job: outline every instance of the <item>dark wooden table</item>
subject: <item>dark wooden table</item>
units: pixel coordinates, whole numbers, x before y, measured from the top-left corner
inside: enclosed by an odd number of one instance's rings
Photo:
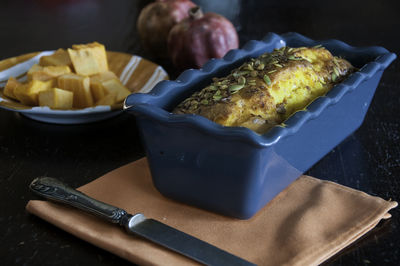
[[[37,122],[9,111],[0,110],[0,260],[2,265],[92,265],[96,264],[113,265],[129,264],[124,260],[76,238],[53,226],[25,212],[24,207],[28,200],[33,197],[28,190],[28,185],[35,176],[45,175],[57,177],[76,187],[84,184],[111,170],[144,156],[143,150],[136,128],[134,117],[124,114],[106,121],[83,125],[64,126]],[[2,1],[0,5],[1,59],[29,52],[67,47],[76,43],[87,43],[95,40],[105,44],[109,50],[121,51],[139,55],[161,64],[174,79],[178,73],[167,60],[158,60],[141,48],[136,29],[136,22],[139,12],[149,1],[38,0],[34,1]],[[241,45],[252,39],[260,39],[270,31],[280,33],[295,31],[316,39],[336,38],[356,46],[380,45],[395,53],[400,54],[400,5],[398,1],[292,1],[211,1],[197,1],[205,10],[221,13],[232,21],[239,32]],[[327,179],[387,199],[400,200],[400,146],[400,65],[398,59],[385,71],[363,125],[317,164],[307,173],[322,179]],[[382,223],[360,240],[328,261],[331,265],[395,265],[400,263],[400,209],[394,209],[392,219]]]

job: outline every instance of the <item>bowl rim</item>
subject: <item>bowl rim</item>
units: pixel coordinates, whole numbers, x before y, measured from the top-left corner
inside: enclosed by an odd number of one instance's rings
[[[385,69],[396,58],[395,54],[380,46],[354,47],[336,39],[314,40],[294,32],[290,32],[280,35],[273,33],[269,33],[260,41],[251,40],[244,45],[242,49],[231,50],[221,59],[211,59],[200,69],[189,69],[185,71],[175,80],[161,81],[147,94],[138,93],[129,95],[124,102],[124,109],[138,115],[142,115],[151,120],[165,125],[177,127],[184,125],[194,128],[205,134],[224,140],[233,139],[246,142],[261,148],[273,145],[283,138],[296,133],[307,121],[318,117],[323,110],[339,101],[345,94],[354,90],[361,83],[374,76],[377,72]],[[229,127],[220,125],[202,116],[193,114],[172,114],[161,107],[169,102],[199,81],[203,80],[217,71],[234,63],[241,59],[252,57],[248,55],[259,52],[267,46],[278,48],[285,46],[287,42],[298,42],[310,47],[321,44],[325,47],[330,46],[348,52],[360,55],[370,54],[375,56],[375,59],[367,63],[356,72],[351,74],[347,79],[333,87],[326,95],[319,97],[309,104],[306,109],[295,112],[281,125],[276,126],[264,134],[259,134],[245,127]]]
[[[76,116],[112,112],[120,112],[123,108],[123,104],[121,101],[111,105],[99,105],[82,108],[66,109],[53,109],[46,106],[32,106],[23,104],[16,100],[8,97],[4,94],[4,88],[7,82],[10,77],[15,77],[17,80],[25,82],[27,79],[27,73],[31,66],[38,63],[41,57],[54,54],[57,50],[44,50],[42,51],[38,51],[21,54],[17,56],[1,59],[0,62],[6,61],[15,58],[32,55],[30,58],[16,63],[10,66],[0,70],[0,108],[6,110],[20,113],[38,115]],[[154,74],[158,69],[165,77],[170,78],[162,66],[148,59],[142,57],[136,54],[125,52],[110,50],[106,50],[107,57],[112,56],[123,55],[131,58],[131,61],[138,60],[143,61],[154,66]],[[122,70],[129,70],[129,61]],[[150,89],[145,82],[145,86],[139,89],[147,88]],[[129,77],[133,76],[133,72],[131,72],[128,76]],[[150,81],[151,77],[146,81],[146,82]]]

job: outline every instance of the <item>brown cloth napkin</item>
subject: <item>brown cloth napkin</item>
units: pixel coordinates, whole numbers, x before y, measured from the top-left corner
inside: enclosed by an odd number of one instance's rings
[[[243,258],[259,265],[312,265],[321,263],[348,245],[373,228],[379,221],[390,217],[389,210],[397,206],[397,202],[384,200],[350,188],[308,176],[302,176],[282,192],[253,217],[248,220],[239,220],[212,213],[165,198],[153,187],[147,161],[143,158],[113,171],[79,188],[83,192],[97,199],[125,209],[131,213],[141,212],[147,217],[156,219]],[[31,200],[26,207],[28,211],[80,238],[135,263],[143,265],[191,265],[196,263],[187,258],[140,238],[125,233],[124,229],[106,222],[75,209],[45,201]]]

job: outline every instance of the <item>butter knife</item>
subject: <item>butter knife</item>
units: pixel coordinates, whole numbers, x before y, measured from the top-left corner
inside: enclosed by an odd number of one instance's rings
[[[47,199],[69,205],[95,215],[108,221],[125,227],[126,231],[144,238],[167,248],[190,258],[200,263],[207,265],[256,265],[241,258],[229,253],[210,244],[153,219],[146,218],[143,214],[139,213],[132,215],[119,208],[94,199],[70,187],[59,180],[49,177],[38,177],[31,182],[30,188],[33,192]]]

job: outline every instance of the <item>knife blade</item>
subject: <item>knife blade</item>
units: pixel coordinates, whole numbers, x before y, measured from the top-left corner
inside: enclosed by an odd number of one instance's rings
[[[190,258],[200,263],[207,265],[256,265],[239,257],[225,251],[213,245],[153,219],[146,218],[143,214],[139,213],[133,215],[128,213],[124,210],[92,198],[81,192],[74,189],[57,179],[49,177],[38,177],[32,181],[29,187],[36,194],[50,200],[66,204],[95,215],[108,221],[123,226],[128,232],[144,238]]]

